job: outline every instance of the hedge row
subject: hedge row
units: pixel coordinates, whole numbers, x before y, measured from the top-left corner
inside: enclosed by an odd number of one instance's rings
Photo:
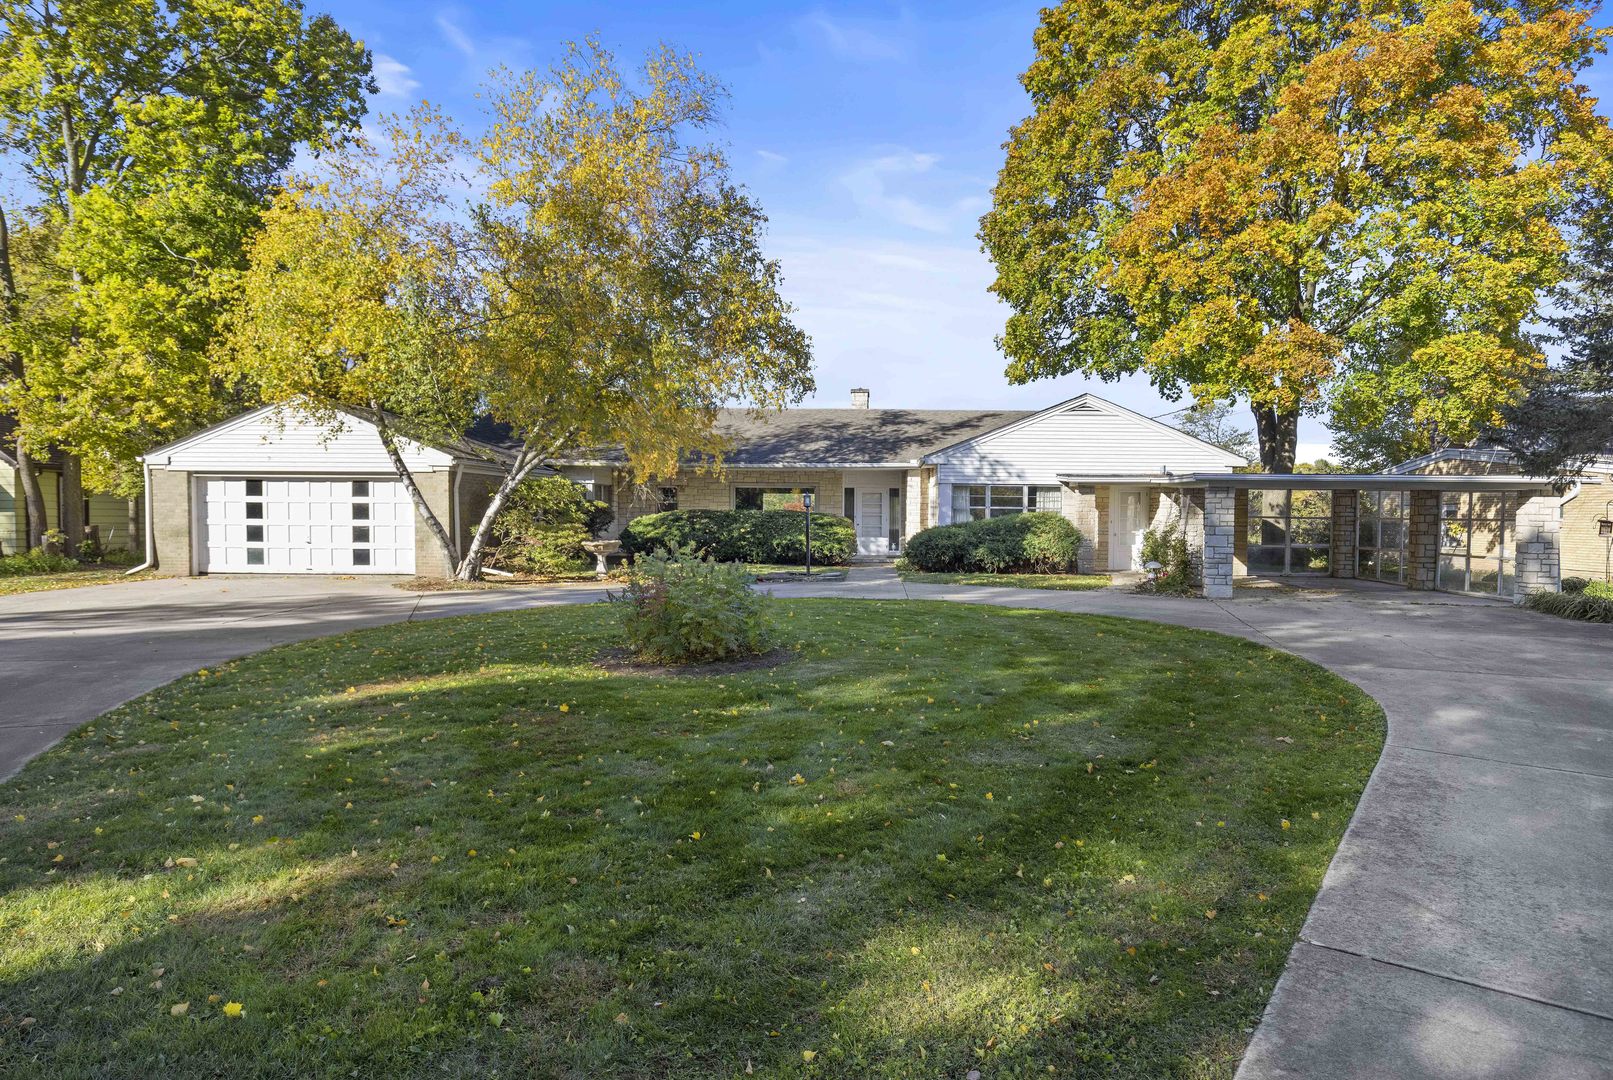
[[[805,513],[791,510],[677,510],[633,518],[620,535],[624,552],[635,555],[692,547],[701,556],[721,562],[792,564],[805,562]],[[856,551],[855,530],[850,520],[832,515],[812,515],[812,561],[826,566],[848,563]]]
[[[1083,536],[1068,520],[1054,513],[1038,512],[1012,515],[934,527],[919,532],[908,540],[905,552],[906,561],[916,569],[929,572],[1042,573],[1074,573]]]

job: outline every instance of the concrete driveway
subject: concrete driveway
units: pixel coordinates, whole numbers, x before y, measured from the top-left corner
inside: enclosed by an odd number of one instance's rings
[[[393,588],[394,578],[209,577],[160,579],[0,597],[0,779],[7,777],[79,724],[182,675],[279,644],[392,622],[509,608],[600,599],[604,591],[591,586],[516,590],[414,593]]]
[[[1568,623],[1497,604],[1368,588],[1338,596],[1299,594],[1248,596],[1224,603],[1144,597],[1118,590],[1078,593],[904,585],[887,570],[858,570],[844,583],[773,587],[776,595],[936,599],[1120,615],[1198,627],[1253,639],[1321,663],[1354,682],[1385,706],[1389,719],[1388,742],[1239,1071],[1240,1080],[1512,1080],[1600,1080],[1613,1075],[1613,627]],[[393,621],[598,599],[593,587],[409,595],[377,579],[214,578],[156,581],[0,598],[0,769],[8,773],[73,727],[114,705],[182,674],[274,644]]]

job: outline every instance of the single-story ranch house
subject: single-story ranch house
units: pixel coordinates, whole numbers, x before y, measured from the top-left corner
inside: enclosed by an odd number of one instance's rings
[[[92,536],[107,549],[141,550],[140,502],[106,494],[89,494],[83,500],[82,513],[87,535]],[[0,459],[0,555],[17,554],[27,549],[30,530],[20,471],[6,461]],[[62,478],[62,459],[59,452],[32,463],[39,481],[44,509],[43,530],[61,528],[60,497]],[[7,445],[11,431],[9,420],[0,416],[0,448]]]
[[[596,448],[553,463],[559,473],[586,487],[615,510],[614,533],[638,515],[677,508],[738,509],[796,505],[810,491],[817,513],[844,515],[854,521],[861,558],[895,557],[911,535],[928,526],[1034,510],[1063,514],[1086,536],[1080,568],[1102,572],[1139,569],[1141,536],[1149,527],[1180,520],[1203,570],[1206,596],[1229,596],[1237,576],[1315,574],[1510,597],[1557,584],[1561,500],[1548,483],[1496,468],[1482,473],[1416,468],[1385,474],[1277,475],[1242,472],[1243,458],[1088,393],[1038,411],[874,409],[860,388],[848,408],[724,413],[718,423],[730,447],[720,472],[692,466],[648,485],[629,483],[620,449]],[[266,406],[146,454],[149,555],[162,573],[446,574],[450,570],[395,474],[371,424],[352,416],[334,433],[289,410]],[[450,445],[405,444],[405,458],[436,515],[464,543],[483,511],[508,450],[492,439],[463,438]]]

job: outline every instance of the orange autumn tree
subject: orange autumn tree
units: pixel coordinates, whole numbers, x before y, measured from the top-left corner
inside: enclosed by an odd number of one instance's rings
[[[1569,241],[1585,213],[1606,213],[1613,134],[1576,77],[1606,41],[1584,2],[1150,2],[1069,1],[1045,11],[1036,36],[1037,58],[1023,78],[1036,110],[1013,130],[981,238],[999,273],[992,288],[1012,309],[1001,343],[1015,383],[1075,372],[1112,379],[1141,371],[1172,399],[1188,392],[1200,402],[1246,400],[1254,413],[1261,463],[1268,471],[1292,471],[1299,416],[1324,412],[1341,431],[1381,431],[1394,420],[1397,438],[1375,444],[1382,457],[1468,440],[1494,421],[1544,359],[1528,330],[1567,271]]]

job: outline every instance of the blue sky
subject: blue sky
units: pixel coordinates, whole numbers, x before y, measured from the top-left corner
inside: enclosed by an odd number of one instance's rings
[[[391,0],[309,0],[310,10],[327,10],[374,51],[381,90],[375,108],[394,111],[425,96],[473,128],[482,120],[474,93],[490,66],[548,66],[562,42],[595,33],[626,62],[662,40],[695,54],[732,92],[723,132],[737,174],[771,216],[768,251],[783,262],[787,292],[814,341],[818,386],[817,405],[843,405],[851,385],[868,386],[876,406],[1036,408],[1088,390],[1153,416],[1173,409],[1141,378],[1110,384],[1073,377],[1010,387],[993,341],[1005,312],[985,290],[993,273],[973,234],[1001,161],[1005,133],[1029,108],[1017,78],[1029,62],[1040,3],[823,4],[743,3],[486,3],[461,6]],[[1324,454],[1329,433],[1309,420],[1302,430],[1301,460]],[[1604,58],[1586,81],[1613,98],[1613,66]]]

